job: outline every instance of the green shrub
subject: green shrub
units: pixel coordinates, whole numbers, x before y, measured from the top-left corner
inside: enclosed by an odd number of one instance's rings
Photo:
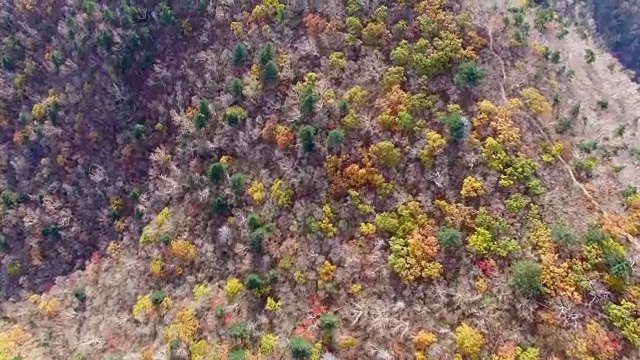
[[[252,213],[247,216],[246,223],[247,226],[250,231],[253,231],[262,226],[262,222],[258,215]]]
[[[504,201],[505,209],[510,212],[515,214],[519,212],[527,206],[531,202],[519,193],[514,193],[508,198]]]
[[[349,109],[349,103],[345,100],[340,100],[338,103],[338,109],[339,109],[341,113],[346,113]]]
[[[582,152],[588,154],[598,149],[598,142],[596,141],[590,141],[588,142],[581,142],[577,144],[577,148]]]
[[[268,229],[264,227],[258,227],[250,233],[249,238],[250,236],[250,246],[253,251],[257,253],[261,253],[263,249],[262,243],[268,232]]]
[[[550,8],[538,8],[536,11],[536,17],[534,21],[535,26],[540,32],[544,32],[545,30],[545,24],[550,22],[553,21],[553,10]]]
[[[133,188],[130,193],[129,197],[133,202],[137,202],[140,196],[140,195],[141,192],[139,188]]]
[[[587,64],[591,64],[592,63],[596,60],[596,56],[594,52],[592,50],[588,49],[585,50],[585,55],[584,57]]]
[[[439,244],[445,248],[451,249],[456,248],[460,246],[462,242],[462,233],[454,228],[443,227],[438,230],[436,236]]]
[[[308,358],[311,354],[313,349],[312,345],[308,341],[303,338],[298,336],[295,336],[290,339],[289,343],[289,347],[291,354],[294,359],[304,359]]]
[[[326,312],[328,313],[323,313],[319,318],[320,327],[323,331],[327,331],[328,332],[333,330],[336,329],[339,323],[339,320],[334,314]]]
[[[466,133],[466,127],[461,115],[457,114],[448,114],[443,120],[444,125],[447,129],[449,133],[452,140],[456,142],[460,141],[465,137]]]
[[[241,195],[244,194],[245,178],[242,174],[235,174],[230,178],[231,188],[231,189],[236,199],[240,198]]]
[[[249,275],[248,273],[245,283],[245,285],[248,290],[256,290],[261,288],[265,285],[265,281],[261,278],[259,274],[255,273],[250,273]]]
[[[454,81],[455,85],[459,88],[466,89],[470,89],[476,87],[481,83],[484,78],[486,74],[483,68],[474,62],[466,62],[461,65],[457,73],[454,77]]]
[[[273,50],[271,44],[267,43],[263,48],[259,54],[258,61],[260,65],[264,67],[265,66],[270,62],[273,60]]]
[[[604,306],[604,311],[611,322],[627,339],[634,347],[640,347],[640,320],[632,315],[636,312],[636,304],[633,303],[626,300],[622,300],[621,304],[609,303]]]
[[[82,302],[84,302],[86,298],[85,288],[77,288],[73,290],[73,296],[78,300]]]
[[[231,209],[227,200],[222,197],[218,196],[212,201],[211,206],[212,210],[216,215],[221,216],[228,216],[230,213]]]
[[[164,291],[160,290],[157,290],[153,291],[150,297],[153,305],[158,306],[163,302],[166,297],[166,293]]]
[[[300,99],[300,111],[303,115],[307,116],[312,114],[315,110],[315,105],[320,99],[320,95],[314,91],[312,86],[307,86],[301,90],[299,97]]]
[[[396,121],[398,129],[408,131],[414,131],[417,126],[418,125],[413,116],[412,116],[408,112],[404,111],[399,113],[396,119]]]
[[[538,263],[527,260],[523,261],[519,261],[513,264],[511,268],[512,276],[510,285],[525,296],[531,298],[535,298],[543,294],[543,287],[539,280],[542,273],[541,267]]]
[[[197,129],[201,129],[205,127],[208,121],[211,116],[211,112],[209,108],[209,104],[205,99],[199,101],[198,107],[198,111],[194,118],[194,123]]]
[[[344,139],[344,131],[340,129],[333,129],[335,130],[331,130],[328,134],[327,141],[327,145],[329,149],[336,150],[340,149],[343,143]]]
[[[610,275],[622,280],[626,283],[629,281],[632,271],[631,265],[623,248],[610,248],[608,247],[603,250],[603,263],[607,269]]]
[[[574,244],[578,242],[578,238],[575,234],[570,228],[565,225],[561,224],[554,224],[551,228],[551,233],[552,237],[555,241],[561,245],[566,246]]]
[[[299,130],[298,134],[302,147],[303,151],[306,153],[312,152],[314,149],[314,140],[315,130],[316,130],[313,126],[309,125],[305,125]]]
[[[603,242],[607,237],[603,230],[598,226],[596,225],[590,225],[586,233],[584,235],[584,241],[586,245],[597,244]]]
[[[174,12],[165,2],[159,4],[159,19],[161,23],[165,25],[169,25],[173,23],[175,20],[175,16]]]
[[[525,186],[527,191],[532,195],[537,196],[541,196],[545,194],[546,190],[544,186],[543,185],[542,181],[536,178],[534,178],[527,182],[526,186]]]
[[[246,62],[248,57],[248,53],[247,49],[245,45],[241,43],[238,43],[234,48],[232,58],[232,62],[235,67],[242,67],[244,66]]]
[[[556,133],[561,134],[563,134],[567,132],[571,129],[573,124],[573,120],[567,117],[563,117],[559,119],[557,125],[556,123],[555,129]]]
[[[142,138],[144,134],[145,130],[145,126],[142,124],[136,124],[134,128],[133,133],[134,138],[138,140]]]
[[[226,174],[226,169],[225,165],[219,162],[216,162],[209,167],[208,172],[208,177],[209,181],[215,184],[217,184],[221,182],[224,178]]]
[[[233,78],[229,86],[229,90],[231,94],[232,95],[237,99],[242,99],[243,95],[243,85],[242,81],[238,78]]]
[[[248,335],[248,331],[244,322],[233,322],[229,327],[229,336],[233,339],[246,339]]]
[[[273,61],[269,61],[263,68],[263,73],[262,75],[263,83],[268,85],[272,85],[276,83],[279,79],[280,76],[278,67],[276,65]]]
[[[228,356],[228,360],[245,360],[246,358],[246,351],[244,348],[240,347],[235,347],[229,352]]]
[[[623,199],[627,200],[629,198],[637,194],[637,189],[636,187],[631,185],[627,185],[625,188],[620,191],[620,193]]]

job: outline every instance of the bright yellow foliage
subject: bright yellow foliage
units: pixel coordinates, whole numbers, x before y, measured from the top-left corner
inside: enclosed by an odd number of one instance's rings
[[[564,152],[564,146],[561,142],[556,142],[552,145],[547,144],[543,144],[543,148],[544,152],[541,156],[541,159],[546,162],[552,162],[559,156]]]
[[[415,347],[419,350],[423,351],[427,348],[433,344],[437,342],[437,337],[432,333],[424,330],[420,330],[413,338],[413,342]]]
[[[195,337],[200,327],[199,321],[196,316],[194,310],[187,308],[178,312],[173,320],[172,324],[169,327],[165,328],[164,337],[166,342],[168,343],[176,339],[180,339],[184,344],[191,345],[195,341]]]
[[[141,245],[145,245],[157,242],[159,239],[159,230],[163,228],[167,223],[170,220],[171,216],[169,209],[166,206],[156,217],[154,221],[144,227],[141,235],[139,241]]]
[[[212,349],[213,351],[213,346],[211,346],[203,339],[193,343],[189,348],[191,356],[191,360],[203,360],[208,359],[211,354]]]
[[[551,236],[551,230],[542,220],[537,206],[532,205],[528,217],[528,224],[530,229],[530,233],[529,237],[532,244],[538,249],[540,256],[542,272],[540,280],[544,288],[545,293],[553,297],[558,296],[564,296],[579,304],[582,300],[578,284],[581,280],[582,265],[579,260],[565,261],[559,261],[556,253],[555,245]]]
[[[33,107],[31,113],[35,121],[36,120],[40,120],[45,116],[46,112],[46,106],[41,103],[37,103],[33,105]]]
[[[319,221],[318,221],[317,225],[319,229],[325,236],[329,237],[333,237],[337,235],[337,227],[333,224],[333,220],[335,217],[329,204],[325,204],[322,209],[323,213],[323,218]]]
[[[194,297],[196,301],[202,298],[210,296],[212,294],[212,290],[210,287],[205,284],[197,284],[196,286],[195,284],[193,291]]]
[[[442,135],[437,132],[433,130],[426,130],[425,135],[426,143],[423,149],[418,152],[418,157],[423,165],[427,168],[431,167],[435,156],[441,153],[446,146],[446,141]]]
[[[156,220],[156,224],[158,228],[163,227],[166,222],[170,217],[170,212],[168,208],[166,207],[165,206],[157,216],[155,220]]]
[[[512,120],[513,115],[519,106],[519,102],[510,103],[506,106],[497,106],[487,100],[482,100],[478,105],[479,112],[473,120],[473,123],[477,130],[486,127],[490,128],[495,133],[497,142],[508,147],[519,147],[522,143],[520,130]]]
[[[485,141],[483,149],[483,157],[487,163],[489,167],[495,170],[499,171],[503,171],[509,160],[509,157],[499,142],[492,137],[487,137]]]
[[[360,86],[354,86],[347,90],[347,91],[343,96],[343,100],[347,101],[351,106],[357,108],[363,105],[366,99],[368,92]]]
[[[261,337],[260,344],[260,353],[263,355],[269,355],[273,353],[275,351],[278,340],[278,336],[275,335],[270,333],[266,333]]]
[[[153,304],[151,300],[150,294],[142,296],[138,296],[138,299],[135,305],[133,306],[132,311],[133,317],[136,318],[142,313],[148,316],[152,314],[154,310]]]
[[[354,337],[350,336],[340,339],[338,342],[338,346],[343,349],[350,349],[355,348],[357,344],[357,340]]]
[[[19,325],[14,325],[6,331],[0,333],[0,359],[5,360],[9,360],[17,358],[20,353],[20,346],[29,340],[30,335],[25,332]]]
[[[349,289],[348,292],[353,295],[357,295],[361,293],[362,291],[362,285],[357,283],[356,284],[352,284]]]
[[[47,317],[51,318],[56,316],[61,312],[60,306],[60,302],[55,298],[50,298],[52,299],[41,300],[38,306],[38,311]]]
[[[267,297],[267,302],[266,300],[265,308],[267,311],[274,312],[279,311],[282,306],[282,305],[281,301],[276,301],[271,297]]]
[[[163,270],[163,262],[161,257],[156,257],[151,260],[149,269],[152,276],[157,278],[162,276],[164,271]]]
[[[244,31],[242,23],[237,21],[233,21],[232,23],[231,21],[230,28],[231,32],[238,36],[243,34]]]
[[[351,201],[354,206],[360,213],[365,214],[372,213],[374,212],[374,208],[372,206],[365,203],[360,199],[360,197],[359,193],[355,190],[350,189],[349,191],[348,189],[348,194]]]
[[[520,94],[523,99],[525,104],[529,110],[537,116],[546,115],[550,114],[552,112],[552,108],[545,98],[536,88],[529,87],[521,90]]]
[[[377,229],[375,225],[371,223],[361,223],[359,228],[360,234],[366,237],[368,237],[373,235],[376,233]]]
[[[195,259],[196,255],[196,249],[195,245],[183,239],[172,240],[170,244],[169,251],[172,255],[183,261],[191,261]]]
[[[293,189],[289,186],[286,185],[282,179],[276,179],[273,184],[271,188],[271,197],[275,200],[277,205],[282,208],[288,208],[291,204],[293,193]]]
[[[462,187],[460,194],[464,197],[476,197],[483,196],[485,193],[482,182],[471,176],[469,176],[464,179]]]
[[[255,203],[259,205],[263,203],[265,198],[265,188],[263,183],[259,181],[254,181],[250,187],[248,188],[247,193],[251,196]]]
[[[455,335],[456,344],[460,352],[466,355],[471,357],[478,356],[484,345],[484,339],[482,334],[477,330],[464,323],[455,329]]]
[[[344,53],[342,52],[333,52],[329,57],[329,65],[331,70],[341,70],[345,68],[347,64],[347,61]]]
[[[318,270],[320,279],[324,282],[327,283],[331,282],[333,279],[334,273],[337,267],[329,262],[330,261],[324,261],[320,268]]]
[[[226,295],[227,299],[230,301],[234,300],[237,296],[243,289],[243,284],[241,280],[237,278],[233,277],[233,278],[228,279],[224,288]]]

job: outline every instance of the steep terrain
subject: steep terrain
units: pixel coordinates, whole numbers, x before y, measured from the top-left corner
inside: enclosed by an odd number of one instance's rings
[[[115,6],[110,3],[19,0],[0,4],[1,163],[1,247],[0,360],[19,359],[541,359],[635,359],[640,357],[640,288],[635,270],[640,256],[640,197],[637,87],[614,57],[550,9],[498,0],[350,1],[244,1],[160,3]]]

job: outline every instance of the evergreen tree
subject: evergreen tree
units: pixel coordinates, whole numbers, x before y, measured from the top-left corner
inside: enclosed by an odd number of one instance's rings
[[[273,59],[273,53],[272,48],[270,44],[267,44],[262,50],[259,55],[259,64],[264,67],[265,66]]]
[[[243,85],[242,81],[238,78],[234,78],[231,82],[229,88],[230,93],[237,99],[242,99],[243,95]]]
[[[464,89],[470,89],[478,86],[484,78],[486,74],[483,68],[479,66],[474,62],[466,62],[460,66],[458,73],[454,76],[454,82],[457,87]]]
[[[300,110],[302,114],[306,116],[310,115],[314,112],[316,103],[320,100],[320,96],[315,92],[311,86],[306,86],[308,87],[304,88],[300,95]]]
[[[263,71],[263,82],[268,85],[270,85],[274,84],[278,81],[280,74],[279,76],[279,71],[277,67],[273,62],[274,61],[270,61],[264,66]]]
[[[233,65],[236,67],[240,67],[244,66],[248,57],[248,52],[245,45],[241,43],[238,43],[234,48],[232,58]]]
[[[298,336],[295,336],[290,339],[289,347],[291,354],[294,359],[303,359],[308,358],[311,354],[313,349],[312,345],[308,341],[303,338]]]
[[[465,125],[464,121],[463,121],[461,116],[456,114],[450,114],[444,118],[443,122],[446,128],[447,128],[452,139],[457,142],[461,141],[464,137],[466,132]]]
[[[307,153],[314,151],[314,142],[315,128],[310,125],[306,125],[301,128],[298,134],[302,147],[303,151]]]
[[[225,166],[221,163],[217,162],[213,164],[209,167],[208,174],[209,181],[215,184],[220,183],[223,179],[226,172]]]
[[[540,278],[542,271],[539,264],[528,260],[520,261],[513,264],[511,269],[512,273],[511,285],[518,291],[527,297],[532,298],[542,295],[544,288],[540,282]]]
[[[335,150],[340,149],[344,140],[344,131],[340,129],[334,129],[329,132],[327,139],[327,145],[330,149]]]

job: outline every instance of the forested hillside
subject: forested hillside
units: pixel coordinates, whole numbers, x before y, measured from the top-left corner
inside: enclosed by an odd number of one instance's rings
[[[118,2],[86,0],[22,0],[0,3],[0,360],[50,359],[235,360],[282,359],[605,360],[640,359],[640,241],[638,92],[618,62],[596,42],[541,2],[512,3],[505,0],[333,1],[225,0]]]

